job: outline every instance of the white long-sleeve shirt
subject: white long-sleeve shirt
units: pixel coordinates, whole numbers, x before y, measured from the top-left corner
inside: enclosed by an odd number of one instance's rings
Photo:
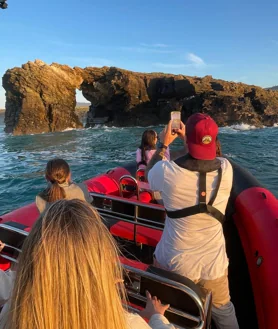
[[[171,325],[165,316],[158,314],[154,314],[151,318],[148,325],[142,317],[137,314],[131,313],[126,313],[127,324],[129,329],[176,329],[172,324]],[[0,269],[0,306],[2,306],[6,303],[0,315],[0,329],[3,329],[7,319],[7,315],[9,307],[9,303],[6,302],[9,300],[14,284],[16,272],[10,271],[5,272]]]

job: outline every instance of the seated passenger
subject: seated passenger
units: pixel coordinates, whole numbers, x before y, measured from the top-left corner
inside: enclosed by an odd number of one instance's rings
[[[15,272],[10,270],[8,271],[6,271],[0,270],[0,311],[4,304],[9,300],[13,286],[15,278]],[[3,249],[5,245],[1,240],[0,243],[0,254]],[[0,323],[0,328],[1,326],[1,321]]]
[[[156,144],[158,140],[158,136],[156,132],[153,130],[145,130],[142,136],[141,144],[137,150],[136,153],[136,157],[137,167],[140,168],[145,168],[155,152],[156,148]],[[165,159],[169,160],[170,158],[169,147],[165,152],[164,157]]]
[[[212,316],[218,329],[238,329],[238,325],[233,304],[230,299],[228,276],[228,261],[222,225],[226,208],[232,187],[233,171],[231,164],[226,158],[216,157],[216,139],[218,132],[218,126],[210,116],[198,113],[189,117],[186,124],[186,130],[180,129],[175,136],[171,134],[171,121],[161,137],[162,147],[157,149],[146,169],[147,178],[152,189],[160,192],[167,213],[163,234],[155,250],[155,265],[182,275],[212,291]],[[188,147],[188,154],[174,161],[162,161],[166,149],[174,140],[179,135],[183,134]]]
[[[59,329],[146,329],[151,327],[158,329],[175,329],[163,315],[170,305],[163,305],[156,299],[147,294],[148,299],[146,308],[141,315],[150,319],[149,326],[139,315],[128,313],[122,303],[121,298],[125,299],[125,289],[118,251],[113,238],[101,220],[96,210],[82,200],[61,200],[52,204],[36,222],[24,243],[17,270],[12,296],[6,308],[0,317],[0,328],[11,329],[17,328],[24,329]]]
[[[89,204],[93,200],[88,191],[86,185],[82,183],[76,184],[71,181],[71,175],[70,168],[67,162],[62,159],[58,158],[51,160],[47,163],[45,173],[45,177],[48,183],[48,187],[37,196],[36,197],[36,204],[38,209],[41,214],[49,204],[58,200],[63,199],[78,199],[87,201]]]

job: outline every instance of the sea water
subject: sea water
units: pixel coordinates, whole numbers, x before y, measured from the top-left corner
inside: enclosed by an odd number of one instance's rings
[[[140,141],[142,133],[147,128],[139,127],[128,128],[106,127],[101,127],[86,129],[67,129],[62,132],[22,136],[14,136],[4,133],[4,114],[0,115],[0,214],[5,213],[34,201],[36,194],[46,186],[44,171],[47,161],[55,157],[60,157],[68,161],[71,167],[73,180],[79,182],[104,172],[111,168],[123,165],[127,162],[135,160],[135,153]],[[245,124],[239,124],[231,127],[220,128],[220,138],[222,145],[223,153],[247,169],[268,189],[278,196],[278,173],[277,169],[278,161],[278,129],[277,125],[272,128],[263,128],[259,129]],[[176,141],[173,147],[178,148],[182,146],[181,141]],[[162,126],[153,127],[158,132],[162,130]]]

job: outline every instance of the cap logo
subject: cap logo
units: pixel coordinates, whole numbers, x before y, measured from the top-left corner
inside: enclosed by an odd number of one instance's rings
[[[202,138],[202,143],[206,145],[211,143],[212,141],[212,137],[209,135],[207,135]]]

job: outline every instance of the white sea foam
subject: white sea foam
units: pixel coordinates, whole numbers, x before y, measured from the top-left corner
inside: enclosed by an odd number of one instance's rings
[[[278,127],[278,123],[274,123],[273,127]]]
[[[226,157],[233,158],[237,158],[236,154],[228,153],[224,155],[228,156]]]
[[[73,131],[71,130],[76,130],[76,128],[73,128],[69,127],[65,129],[61,132]]]
[[[75,128],[69,127],[65,129],[61,132],[74,131],[72,130],[76,131],[80,131],[84,129],[82,128]]]
[[[247,131],[259,129],[266,128],[265,126],[259,127],[258,127],[251,125],[243,123],[239,123],[241,124],[237,124],[225,127],[222,127],[218,130],[223,133],[234,133]]]
[[[258,127],[252,125],[241,123],[242,124],[238,124],[232,125],[229,127],[235,130],[243,131],[250,130],[258,129]]]

